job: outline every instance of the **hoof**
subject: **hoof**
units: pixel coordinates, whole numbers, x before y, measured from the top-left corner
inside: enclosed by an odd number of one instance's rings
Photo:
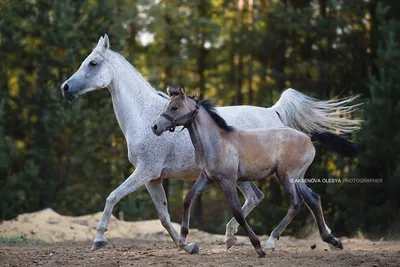
[[[185,250],[190,254],[198,254],[199,252],[199,247],[194,243],[190,243],[187,245]]]
[[[91,248],[92,251],[94,251],[102,248],[106,246],[107,242],[107,241],[104,237],[104,240],[97,240],[97,241],[95,240]]]
[[[262,251],[256,253],[258,253],[258,258],[265,258],[266,254],[261,250]]]
[[[274,250],[275,246],[275,241],[274,239],[270,237],[267,241],[266,245],[267,249],[269,249]]]
[[[226,240],[226,247],[228,251],[237,241],[237,238],[234,236]]]
[[[330,243],[330,247],[334,250],[343,250],[343,246],[341,241],[340,240],[335,238],[335,243],[334,241],[331,245]]]
[[[338,241],[337,246],[337,248],[341,249],[342,250],[343,250],[343,246],[341,241],[339,240],[341,239],[336,240]]]

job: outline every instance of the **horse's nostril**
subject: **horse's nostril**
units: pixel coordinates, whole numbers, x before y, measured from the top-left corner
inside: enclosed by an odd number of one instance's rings
[[[157,130],[158,128],[159,127],[155,124],[153,127],[154,130]]]
[[[64,92],[68,91],[69,87],[68,84],[65,84],[63,88]]]

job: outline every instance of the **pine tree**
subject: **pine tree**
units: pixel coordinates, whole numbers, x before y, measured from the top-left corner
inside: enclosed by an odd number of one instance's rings
[[[360,160],[360,173],[362,177],[376,178],[383,179],[383,184],[365,187],[367,199],[365,204],[368,209],[364,210],[365,214],[366,230],[377,231],[395,227],[395,222],[399,219],[398,210],[400,199],[398,192],[400,188],[399,169],[400,159],[399,155],[400,147],[400,124],[399,120],[400,114],[400,67],[398,63],[400,59],[400,22],[395,19],[384,20],[389,9],[378,5],[377,13],[378,19],[381,25],[383,40],[379,43],[377,53],[377,58],[375,63],[378,71],[376,75],[370,72],[368,84],[371,98],[366,101],[363,114],[363,118],[365,122],[360,133],[360,143],[364,152]],[[397,232],[400,229],[397,222]]]

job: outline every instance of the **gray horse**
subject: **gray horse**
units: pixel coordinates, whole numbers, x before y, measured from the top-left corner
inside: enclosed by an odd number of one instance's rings
[[[168,99],[150,86],[136,69],[119,54],[112,51],[109,47],[109,39],[107,35],[99,39],[98,43],[91,53],[82,63],[78,71],[62,84],[61,89],[63,96],[70,101],[87,92],[107,87],[111,94],[115,114],[122,131],[127,141],[129,161],[135,166],[135,171],[117,188],[107,197],[105,207],[97,228],[97,232],[92,248],[94,250],[104,247],[107,241],[104,236],[113,208],[119,200],[144,185],[150,194],[162,224],[166,229],[176,245],[179,245],[179,236],[172,226],[167,206],[167,201],[162,184],[162,178],[168,178],[186,180],[195,180],[200,172],[195,160],[194,150],[187,132],[182,132],[177,136],[165,135],[159,138],[152,134],[150,127],[151,123],[162,111]],[[360,121],[347,119],[346,115],[352,113],[358,107],[351,104],[355,97],[336,100],[319,101],[304,95],[291,88],[283,92],[278,102],[272,108],[265,108],[250,106],[235,106],[218,108],[218,112],[226,119],[229,124],[242,129],[288,126],[298,129],[306,134],[316,133],[330,130],[342,133],[349,133],[357,129]],[[244,215],[248,215],[251,211],[264,197],[263,193],[251,182],[238,182],[238,188],[246,198],[243,208]],[[238,224],[236,220],[232,218],[226,226],[226,241],[230,246],[235,243]],[[189,253],[193,252],[196,246],[192,243],[185,246],[185,250]]]

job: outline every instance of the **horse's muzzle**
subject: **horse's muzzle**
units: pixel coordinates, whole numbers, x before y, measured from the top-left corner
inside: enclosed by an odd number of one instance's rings
[[[61,87],[61,92],[64,98],[68,100],[69,101],[73,101],[78,99],[79,98],[76,92],[73,91],[68,84],[69,83],[64,83]]]
[[[155,135],[159,136],[164,132],[163,129],[160,129],[157,124],[154,124],[151,128],[153,132]]]

